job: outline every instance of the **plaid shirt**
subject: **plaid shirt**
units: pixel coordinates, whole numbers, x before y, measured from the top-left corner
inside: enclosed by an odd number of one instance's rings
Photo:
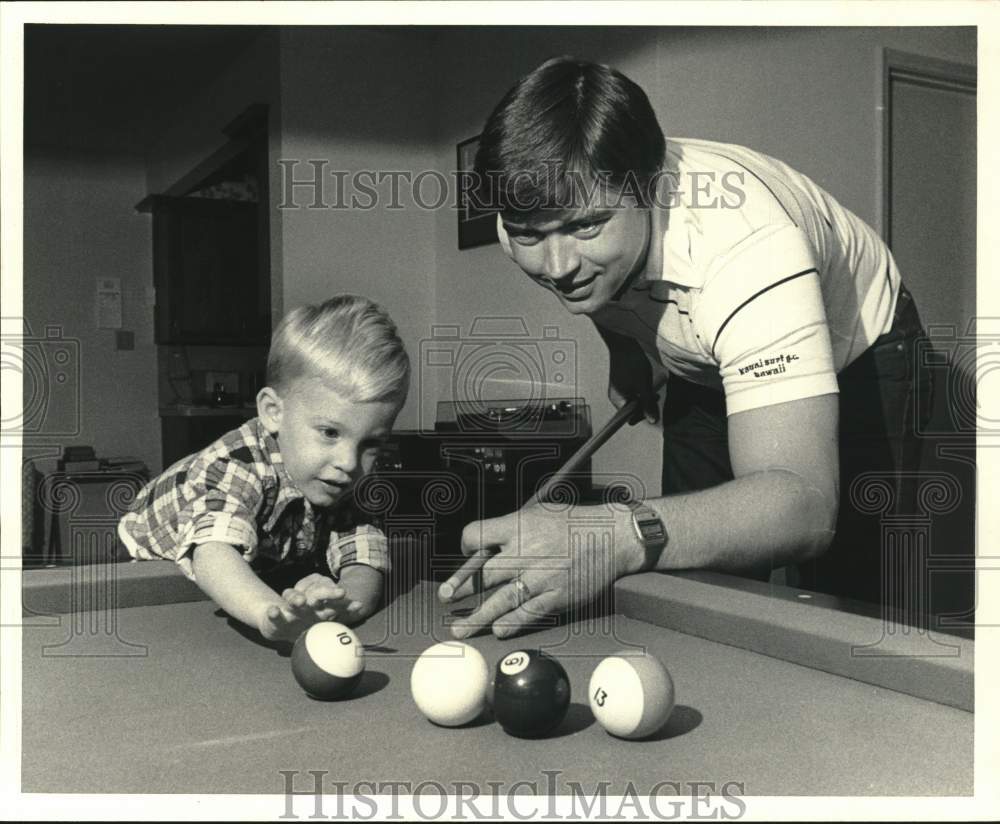
[[[389,562],[386,537],[378,527],[362,521],[360,513],[348,501],[329,509],[315,509],[293,483],[284,466],[277,441],[255,417],[202,450],[174,464],[142,489],[130,511],[119,523],[119,535],[132,557],[139,560],[156,559],[174,560],[193,581],[191,550],[202,543],[223,542],[241,550],[246,560],[259,570],[299,561],[325,559],[325,565],[336,580],[345,565],[359,562],[388,572]]]

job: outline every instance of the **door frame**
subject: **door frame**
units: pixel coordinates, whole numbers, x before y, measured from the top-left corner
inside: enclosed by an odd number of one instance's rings
[[[880,103],[878,107],[881,116],[877,122],[879,137],[877,146],[880,202],[877,215],[881,225],[876,228],[887,245],[892,247],[891,228],[892,156],[892,84],[894,80],[902,80],[926,87],[977,93],[977,83],[978,71],[975,65],[965,64],[889,48],[882,48],[879,69]]]

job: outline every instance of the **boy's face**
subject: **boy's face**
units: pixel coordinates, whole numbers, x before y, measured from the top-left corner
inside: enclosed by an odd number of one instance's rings
[[[389,436],[399,408],[395,402],[357,402],[345,399],[344,395],[318,378],[297,379],[281,396],[271,387],[264,388],[258,397],[258,411],[265,426],[278,440],[285,468],[295,485],[315,507],[328,507],[334,505],[361,478],[372,470],[381,443]]]
[[[615,208],[586,208],[559,220],[522,223],[513,218],[503,218],[500,234],[501,244],[509,256],[534,280],[557,296],[567,310],[574,314],[590,314],[606,306],[632,274],[642,268],[646,259],[650,231],[649,210],[636,206],[634,201]]]

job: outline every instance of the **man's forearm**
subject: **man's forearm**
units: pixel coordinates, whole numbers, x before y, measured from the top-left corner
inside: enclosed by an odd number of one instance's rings
[[[824,491],[793,472],[775,469],[752,474],[703,491],[660,498],[647,499],[645,503],[659,514],[666,528],[669,540],[656,559],[648,558],[631,525],[631,513],[624,513],[616,530],[616,550],[625,555],[621,567],[628,573],[647,569],[707,569],[735,573],[800,562],[820,554],[829,545],[835,527],[837,504],[828,490]]]

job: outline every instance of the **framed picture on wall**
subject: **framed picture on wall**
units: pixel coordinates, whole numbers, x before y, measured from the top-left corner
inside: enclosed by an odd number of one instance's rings
[[[496,227],[496,212],[492,210],[484,210],[469,202],[464,192],[464,187],[460,186],[458,196],[458,248],[462,250],[498,242]],[[459,172],[472,172],[479,139],[479,135],[462,141],[457,144],[457,168]]]

